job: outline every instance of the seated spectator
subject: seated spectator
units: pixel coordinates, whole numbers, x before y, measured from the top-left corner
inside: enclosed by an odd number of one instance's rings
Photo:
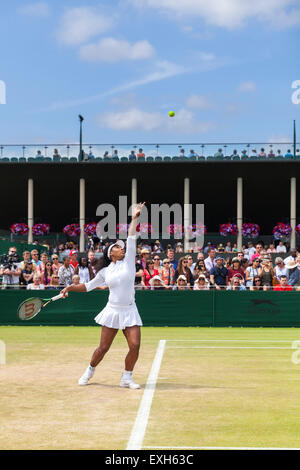
[[[6,258],[2,263],[0,267],[0,276],[2,276],[2,282],[3,286],[11,287],[15,287],[19,286],[21,273],[22,273],[20,260],[17,251],[16,247],[13,246],[9,248],[8,254]]]
[[[214,248],[210,248],[208,251],[208,257],[204,259],[205,266],[208,272],[210,272],[212,268],[216,265],[216,258],[215,260],[216,255],[216,251]]]
[[[246,280],[246,286],[248,287],[253,286],[253,282],[255,277],[260,277],[261,270],[260,266],[260,262],[258,258],[254,258],[252,264],[247,268],[245,272]]]
[[[40,150],[38,150],[35,158],[39,158],[43,157],[43,156]]]
[[[168,248],[167,251],[167,257],[170,262],[170,265],[172,265],[175,271],[176,267],[177,269],[178,262],[175,258],[174,248]]]
[[[162,253],[163,251],[163,249],[159,240],[156,240],[153,246],[152,252],[155,253]]]
[[[185,157],[185,151],[183,148],[181,150],[180,148],[179,157]]]
[[[270,260],[264,258],[261,263],[261,267],[259,276],[261,280],[261,284],[263,288],[263,290],[267,290],[271,288],[273,284],[274,273]]]
[[[131,153],[130,153],[128,158],[130,159],[128,160],[136,160],[136,155],[134,150],[132,150]]]
[[[246,288],[243,284],[241,279],[239,277],[235,276],[233,276],[230,281],[230,283],[226,288],[226,290],[246,290]]]
[[[154,263],[154,269],[158,269],[156,270],[159,272],[159,276],[160,274],[162,269],[160,257],[158,255],[154,255],[153,259]]]
[[[94,278],[96,276],[97,270],[97,259],[93,250],[90,250],[88,253],[88,266],[90,274],[90,280]]]
[[[230,282],[232,278],[232,277],[236,276],[239,277],[244,283],[244,278],[245,274],[243,268],[241,267],[241,263],[239,259],[239,258],[236,257],[232,259],[232,265],[228,270],[228,282]]]
[[[139,262],[138,260],[138,256],[136,256],[135,268],[136,270],[135,278],[134,285],[135,283],[135,288],[140,289],[142,288],[142,279],[144,271],[143,267],[142,266]]]
[[[160,273],[160,276],[166,287],[167,286],[173,286],[174,284],[174,279],[175,271],[173,265],[171,265],[169,260],[167,259],[169,258],[165,258],[164,260],[163,258],[163,262]]]
[[[51,257],[52,262],[52,266],[53,272],[58,272],[59,268],[61,267],[61,263],[59,261],[59,256],[57,254],[53,254]]]
[[[277,284],[280,280],[280,277],[283,275],[287,277],[288,279],[288,270],[284,263],[282,258],[280,257],[276,257],[275,260],[275,268],[274,272],[275,276],[275,283],[277,279]]]
[[[42,283],[42,279],[40,274],[36,273],[35,273],[33,277],[33,282],[27,285],[27,289],[30,290],[44,290],[45,288],[44,284]]]
[[[78,264],[78,274],[80,279],[80,283],[86,283],[90,281],[90,270],[88,266],[88,262],[87,258],[81,257]]]
[[[111,158],[108,151],[105,151],[103,155],[103,158]]]
[[[255,252],[251,257],[250,259],[251,263],[253,262],[255,258],[259,258],[261,257],[261,253],[263,249],[263,245],[261,243],[257,243],[255,248]]]
[[[279,148],[277,151],[277,156],[280,157],[282,156],[281,151]]]
[[[74,267],[75,271],[75,274],[78,274],[78,268],[79,264],[77,259],[78,251],[74,249],[75,250],[71,250],[69,254],[70,260],[70,264]]]
[[[21,272],[20,281],[20,285],[25,286],[26,286],[33,281],[33,277],[35,273],[35,267],[30,259],[28,261],[22,262],[24,263],[24,267]]]
[[[182,253],[184,252],[183,245],[181,242],[178,242],[175,247],[175,252],[178,253]]]
[[[60,289],[59,279],[58,272],[54,272],[51,277],[51,279],[50,283],[46,286],[44,287],[48,290],[56,290]]]
[[[159,275],[155,275],[155,276],[151,278],[149,282],[151,290],[165,290],[166,288],[165,284],[164,283],[160,277]]]
[[[288,149],[286,155],[285,153],[285,158],[293,157],[293,154],[292,154],[290,149]]]
[[[38,250],[34,249],[31,252],[32,261],[36,268],[39,268],[42,264],[41,260],[39,260],[39,254]]]
[[[221,148],[217,149],[219,150],[214,154],[214,157],[223,157],[224,156]]]
[[[79,285],[80,283],[80,276],[77,274],[75,274],[72,278],[72,282],[73,280],[72,284],[75,285]]]
[[[204,274],[200,274],[198,278],[195,281],[193,288],[193,290],[208,290],[210,289],[210,285],[209,281]]]
[[[266,154],[264,148],[261,148],[261,149],[259,153],[259,157],[266,157]]]
[[[220,253],[224,253],[225,251],[225,249],[222,243],[220,243],[217,248],[217,252]]]
[[[298,285],[300,277],[300,271],[299,266],[297,262],[293,260],[289,260],[285,265],[288,270],[288,275],[289,285],[294,286]]]
[[[276,248],[276,252],[279,253],[286,253],[287,251],[286,247],[282,241],[279,241],[279,243],[277,247]]]
[[[219,255],[216,259],[216,265],[210,271],[210,281],[211,285],[215,287],[218,290],[225,288],[227,284],[227,280],[228,272],[227,268],[223,265],[224,261],[225,260],[221,257]]]
[[[244,157],[248,156],[247,155],[247,151],[246,150],[242,150],[241,153],[241,158]]]
[[[209,250],[212,248],[213,248],[212,243],[209,241],[208,241],[206,246],[204,248],[203,252],[204,254],[208,254]]]
[[[253,282],[253,286],[252,284],[249,289],[250,291],[265,290],[262,285],[262,281],[261,277],[257,276],[254,276]]]
[[[146,267],[144,270],[141,283],[143,287],[147,287],[146,288],[150,286],[149,282],[151,278],[157,275],[159,276],[159,273],[157,269],[154,269],[154,263],[152,259],[148,259],[146,263]]]
[[[52,265],[53,264],[49,261],[47,261],[45,265],[44,272],[43,270],[42,277],[42,281],[45,286],[49,284],[50,284],[53,272]]]
[[[290,261],[296,261],[297,257],[298,257],[298,253],[296,249],[291,249],[290,251],[290,255],[284,259],[284,263],[285,265]]]
[[[47,253],[43,252],[42,254],[41,252],[40,259],[41,263],[40,265],[36,267],[38,272],[39,271],[42,275],[44,272],[46,263],[48,262],[48,257]]]
[[[188,158],[197,157],[198,156],[196,152],[192,149],[191,148]]]
[[[137,154],[137,157],[138,159],[142,157],[143,158],[145,158],[145,153],[144,153],[142,148],[140,148]]]
[[[119,151],[115,149],[113,152],[112,158],[115,160],[119,160],[118,152]]]
[[[88,160],[94,160],[95,158],[95,156],[94,156],[92,151],[91,148],[88,154]]]
[[[21,270],[25,269],[25,264],[29,261],[31,260],[31,256],[30,251],[26,250],[25,250],[22,255],[23,256],[23,260],[22,260],[20,265],[21,269]]]
[[[249,265],[249,259],[247,258],[243,258],[241,261],[241,267],[244,271],[244,274]]]
[[[54,149],[53,155],[53,159],[57,160],[61,160],[61,156],[58,151],[57,149]]]
[[[224,263],[224,265],[227,269],[231,268],[232,264],[231,258],[230,257],[226,257]]]
[[[190,270],[193,276],[193,267],[194,261],[193,263],[193,258],[189,253],[186,257],[187,261],[187,266]]]
[[[226,243],[225,249],[225,253],[232,253],[231,241],[230,243],[230,241]]]
[[[267,253],[276,253],[276,249],[274,245],[275,244],[270,244],[268,250],[267,248]]]
[[[180,275],[184,275],[187,281],[187,283],[188,287],[193,286],[194,282],[194,279],[190,270],[187,266],[188,262],[186,257],[181,257],[180,259],[179,257],[178,265],[175,271],[174,278],[174,280],[175,284],[177,280]]]
[[[237,245],[238,244],[234,243],[232,249],[232,253],[237,253],[238,251]]]
[[[257,156],[257,150],[256,149],[252,149],[252,153],[251,156]]]
[[[173,290],[188,290],[189,288],[188,286],[186,277],[184,275],[180,275],[177,280],[175,286],[174,284]]]
[[[197,259],[194,263],[193,261],[192,268],[190,268],[192,273],[193,274],[195,267],[198,262],[199,261],[203,261],[204,264],[204,254],[201,252],[200,251],[197,255]]]
[[[275,155],[272,148],[271,148],[268,154],[269,159],[271,157],[275,157]]]
[[[150,253],[148,249],[144,248],[143,248],[140,253],[140,259],[139,261],[143,268],[144,269],[146,269],[147,264],[147,260],[148,262],[150,258]]]
[[[240,158],[238,153],[236,149],[234,149],[232,154],[231,157],[231,158],[235,157],[239,157]]]
[[[292,286],[288,284],[288,279],[286,275],[282,274],[279,279],[279,284],[274,287],[274,291],[293,291],[293,287]]]
[[[72,280],[75,273],[75,269],[70,263],[70,259],[68,256],[64,256],[63,259],[63,264],[60,268],[58,272],[60,284],[62,286],[67,286],[72,284]]]

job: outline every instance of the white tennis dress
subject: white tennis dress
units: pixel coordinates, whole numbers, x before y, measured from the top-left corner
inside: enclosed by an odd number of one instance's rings
[[[127,245],[125,257],[121,260],[111,263],[106,267],[100,270],[95,277],[95,278],[85,284],[87,292],[88,292],[100,286],[109,286],[109,296],[107,305],[95,318],[96,323],[110,328],[121,329],[135,325],[142,326],[142,322],[135,301],[135,296],[134,283],[136,271],[135,267],[136,245],[136,235],[127,237]]]

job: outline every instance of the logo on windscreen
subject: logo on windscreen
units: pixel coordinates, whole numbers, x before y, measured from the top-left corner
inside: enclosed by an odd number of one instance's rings
[[[279,306],[272,301],[271,300],[255,299],[251,299],[251,305],[249,305],[246,311],[246,313],[253,314],[276,314],[280,313],[280,309]]]

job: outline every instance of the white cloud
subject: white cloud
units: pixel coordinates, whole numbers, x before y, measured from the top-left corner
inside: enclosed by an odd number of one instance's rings
[[[79,45],[96,35],[104,33],[111,28],[114,22],[113,18],[109,18],[98,11],[98,9],[90,7],[79,7],[66,10],[60,21],[59,28],[56,34],[58,41],[67,45]]]
[[[215,128],[215,124],[208,122],[200,122],[196,121],[194,114],[190,111],[184,108],[178,110],[174,118],[170,118],[167,113],[149,112],[136,108],[131,108],[127,110],[119,112],[107,112],[98,117],[98,125],[117,131],[155,131],[159,130],[164,132],[189,134],[198,133],[205,133]]]
[[[211,109],[214,107],[213,106],[208,97],[204,95],[200,95],[194,94],[188,97],[185,103],[188,108],[193,108],[203,110]]]
[[[108,62],[112,63],[124,60],[134,60],[147,59],[152,57],[155,55],[155,51],[152,45],[148,41],[144,40],[131,44],[124,40],[118,40],[112,37],[100,39],[98,42],[81,46],[79,51],[80,57],[83,60],[91,62]]]
[[[252,81],[245,81],[247,82],[242,82],[238,87],[238,91],[241,92],[252,92],[256,91],[256,83]]]
[[[155,8],[176,18],[199,17],[209,24],[230,29],[244,26],[247,20],[253,18],[263,22],[268,22],[276,26],[283,27],[295,26],[300,23],[300,9],[292,6],[299,4],[299,0],[210,0],[209,2],[206,0],[130,0],[137,8],[148,7]]]
[[[36,2],[38,3],[34,3],[28,4],[23,6],[18,9],[18,13],[23,15],[42,18],[48,17],[50,13],[50,9],[48,4],[45,2]]]

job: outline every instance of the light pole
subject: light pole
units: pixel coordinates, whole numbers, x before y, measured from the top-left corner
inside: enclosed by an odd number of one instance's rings
[[[81,115],[77,116],[79,117],[80,125],[80,148],[79,157],[79,161],[83,161],[83,157],[82,142],[82,123],[84,119]]]

